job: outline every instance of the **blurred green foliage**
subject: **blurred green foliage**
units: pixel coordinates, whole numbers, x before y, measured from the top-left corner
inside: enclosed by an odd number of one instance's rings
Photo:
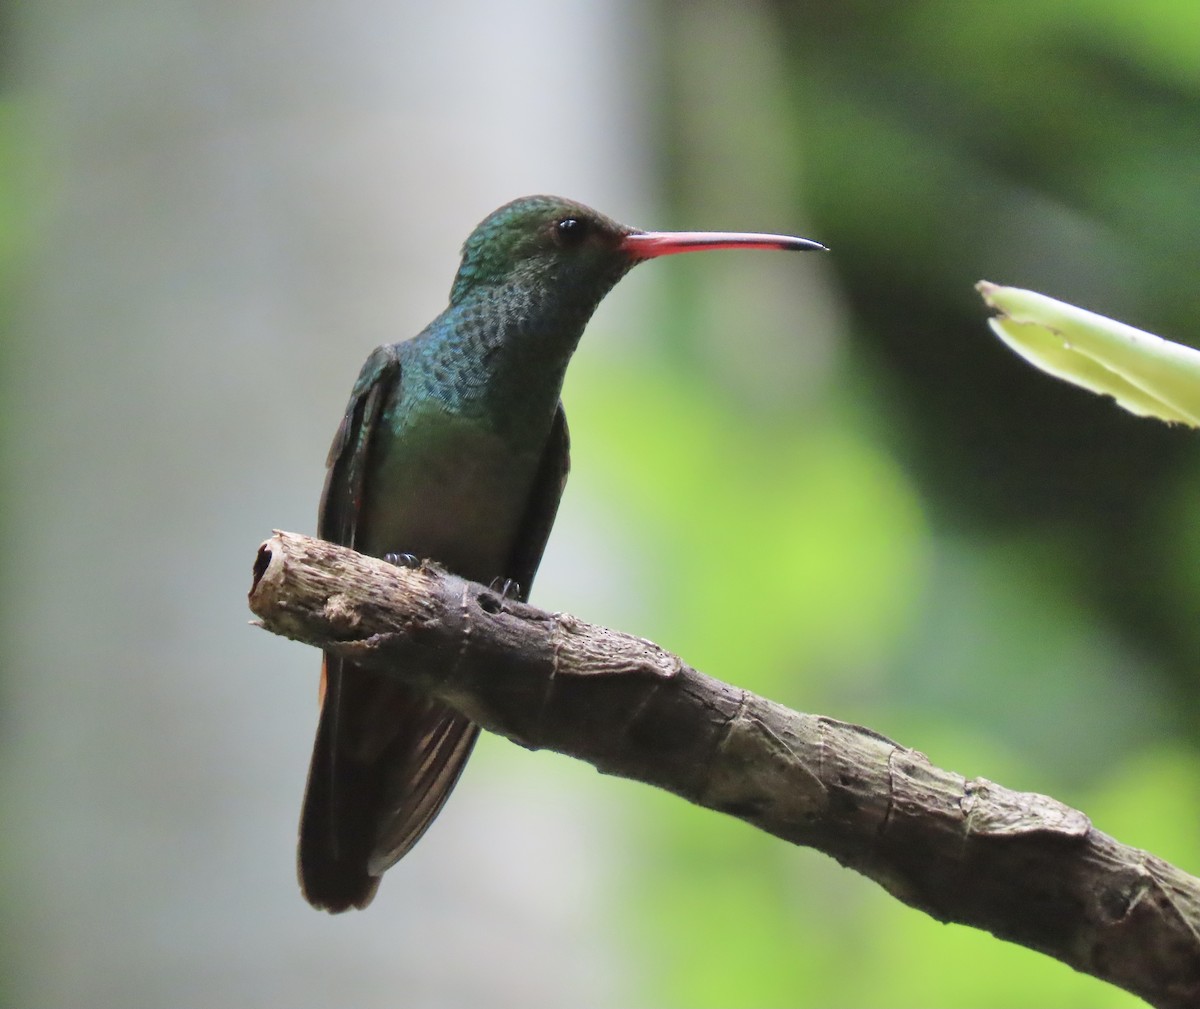
[[[1141,420],[1033,372],[992,340],[972,286],[981,277],[1033,288],[1198,346],[1200,244],[1195,238],[1200,116],[1200,8],[1179,2],[1136,7],[1102,2],[1009,5],[781,3],[732,6],[664,3],[657,29],[671,79],[659,115],[668,150],[662,173],[681,226],[778,227],[780,214],[834,249],[825,263],[848,310],[842,343],[816,361],[804,292],[794,293],[790,317],[711,281],[711,262],[687,262],[674,271],[676,301],[660,311],[661,347],[614,373],[591,369],[568,386],[572,420],[593,454],[573,479],[626,515],[642,556],[638,592],[654,601],[641,628],[703,669],[795,706],[871,724],[955,770],[1054,795],[1087,811],[1099,828],[1195,870],[1200,864],[1197,664],[1200,550],[1196,519],[1200,443],[1192,433]],[[937,924],[831,863],[660,795],[637,795],[646,861],[630,867],[629,898],[638,909],[633,935],[651,1004],[701,1006],[1134,1006],[1140,1001],[1041,956],[970,930]],[[750,332],[767,361],[757,387],[736,357]]]

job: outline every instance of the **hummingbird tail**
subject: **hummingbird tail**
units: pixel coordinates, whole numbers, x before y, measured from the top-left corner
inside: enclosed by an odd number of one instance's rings
[[[298,876],[303,896],[317,909],[337,913],[356,908],[364,908],[373,900],[380,878],[366,871],[370,852],[371,824],[361,824],[358,832],[345,829],[335,833],[334,794],[334,756],[336,703],[324,703],[329,699],[327,663],[322,666],[321,692],[322,706],[310,767],[301,819],[298,852]]]
[[[458,779],[478,735],[478,726],[434,698],[410,691],[394,679],[325,656],[326,690],[313,752],[300,827],[298,872],[302,893],[314,907],[334,913],[367,906],[373,898],[383,872],[412,848],[435,818]]]

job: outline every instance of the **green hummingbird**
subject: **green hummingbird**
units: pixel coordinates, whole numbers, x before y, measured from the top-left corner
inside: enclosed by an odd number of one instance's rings
[[[641,261],[668,254],[727,248],[810,250],[824,247],[807,239],[767,234],[641,231],[618,223],[576,202],[550,196],[530,196],[507,204],[488,216],[467,239],[446,309],[415,338],[375,349],[362,368],[330,450],[318,526],[320,537],[377,557],[430,558],[467,579],[496,584],[526,600],[554,520],[569,469],[568,434],[560,393],[568,363],[596,306],[625,273]],[[372,900],[383,873],[412,848],[433,821],[458,779],[478,735],[478,727],[454,709],[389,677],[326,653],[322,670],[321,709],[300,823],[298,865],[301,889],[312,906],[332,912],[364,907]]]

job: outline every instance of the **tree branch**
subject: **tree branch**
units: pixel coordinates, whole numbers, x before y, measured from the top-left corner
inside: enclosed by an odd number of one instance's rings
[[[546,748],[590,762],[601,771],[657,785],[694,803],[738,817],[785,840],[818,849],[879,883],[897,898],[941,920],[967,924],[1032,948],[1167,1008],[1200,1006],[1200,880],[1094,829],[1084,814],[1044,795],[1015,792],[981,778],[970,780],[933,766],[926,757],[863,727],[795,711],[700,673],[649,641],[525,605],[427,564],[408,570],[311,538],[279,532],[259,548],[249,605],[266,629],[386,671],[440,697],[484,727],[529,748]]]

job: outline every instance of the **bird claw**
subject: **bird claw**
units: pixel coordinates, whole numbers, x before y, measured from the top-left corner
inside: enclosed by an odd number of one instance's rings
[[[514,580],[507,578],[497,577],[490,582],[489,587],[492,591],[496,592],[503,598],[513,600],[519,600],[521,591],[519,583]]]
[[[420,567],[420,559],[414,555],[409,553],[387,553],[382,558],[384,561],[395,566],[413,569]]]

